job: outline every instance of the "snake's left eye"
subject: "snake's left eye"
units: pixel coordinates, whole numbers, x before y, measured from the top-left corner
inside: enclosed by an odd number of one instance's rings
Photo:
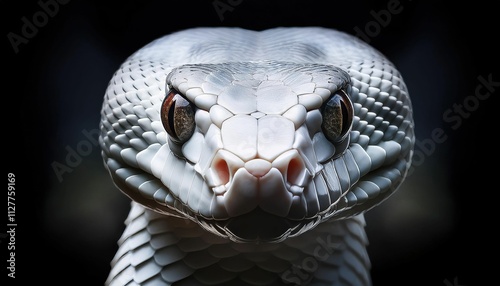
[[[346,138],[350,131],[352,126],[354,112],[352,103],[345,91],[339,90],[329,98],[327,102],[325,102],[321,109],[323,119],[322,126],[323,132],[327,139],[333,143],[340,143]]]
[[[181,96],[179,92],[174,89],[170,89],[162,104],[160,113],[162,124],[172,140],[177,143],[181,144],[187,141],[192,135],[195,129],[195,113],[192,105],[188,100]]]

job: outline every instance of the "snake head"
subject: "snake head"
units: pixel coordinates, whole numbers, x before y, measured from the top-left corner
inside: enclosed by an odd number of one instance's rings
[[[158,174],[162,183],[184,207],[181,213],[199,222],[209,230],[237,241],[278,241],[303,232],[330,216],[340,216],[351,207],[347,195],[363,174],[352,151],[348,153],[354,119],[354,105],[351,100],[352,87],[350,75],[341,68],[316,64],[297,64],[282,62],[237,63],[186,65],[174,69],[169,73],[160,112],[161,122],[167,134],[167,144],[172,155],[169,159],[177,162],[162,170],[172,175]]]
[[[305,47],[317,57],[290,61],[285,58],[271,61],[259,60],[214,62],[213,50],[205,58],[197,54],[196,64],[181,64],[171,68],[161,57],[145,61],[140,58],[157,54],[148,47],[129,59],[114,76],[113,83],[108,87],[102,112],[100,143],[105,164],[119,189],[135,201],[155,211],[192,220],[208,231],[237,242],[278,241],[301,234],[328,219],[343,219],[363,213],[386,199],[399,187],[410,165],[414,141],[411,104],[406,88],[397,70],[379,54],[361,42],[348,38],[354,42],[345,55],[367,55],[372,61],[357,57],[348,61],[340,57],[324,62],[338,62],[337,66],[322,64],[323,50],[301,43],[297,48]],[[340,40],[330,44],[342,44],[346,37],[336,34]],[[269,51],[261,54],[273,53],[276,59],[283,53]],[[152,45],[151,49],[161,46],[161,42]],[[228,53],[222,49],[221,58]],[[176,43],[170,39],[164,43]]]

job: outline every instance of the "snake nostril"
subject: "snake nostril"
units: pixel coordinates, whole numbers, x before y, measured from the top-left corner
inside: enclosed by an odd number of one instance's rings
[[[312,178],[311,172],[308,169],[305,162],[297,151],[298,150],[289,150],[281,155],[272,162],[272,167],[273,167],[279,170],[288,185],[306,186]]]
[[[223,159],[221,159],[214,163],[214,169],[215,169],[220,180],[222,185],[224,185],[228,183],[230,178],[230,174],[229,169],[227,162]]]
[[[303,165],[298,158],[292,158],[289,163],[288,165],[287,172],[287,181],[290,182],[296,182],[299,178],[301,174],[303,171],[304,166]]]

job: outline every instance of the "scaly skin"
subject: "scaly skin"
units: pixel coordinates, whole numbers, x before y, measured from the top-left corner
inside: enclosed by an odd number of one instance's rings
[[[363,213],[386,199],[400,186],[410,165],[414,141],[411,103],[405,84],[395,67],[380,53],[354,37],[332,30],[317,28],[280,28],[257,32],[233,28],[203,28],[178,32],[159,39],[141,49],[126,60],[111,79],[103,102],[100,143],[105,164],[118,188],[134,201],[106,285],[331,285],[370,285],[370,265],[366,249]]]

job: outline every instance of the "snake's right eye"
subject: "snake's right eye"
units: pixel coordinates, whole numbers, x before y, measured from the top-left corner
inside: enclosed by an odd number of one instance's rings
[[[175,89],[170,89],[161,106],[160,115],[163,126],[170,137],[175,142],[181,144],[187,141],[192,135],[195,129],[195,112],[192,104],[186,99]]]
[[[322,128],[326,138],[335,144],[341,143],[348,135],[352,127],[354,111],[352,103],[345,91],[341,90],[332,95],[322,108],[322,115],[323,117]]]

